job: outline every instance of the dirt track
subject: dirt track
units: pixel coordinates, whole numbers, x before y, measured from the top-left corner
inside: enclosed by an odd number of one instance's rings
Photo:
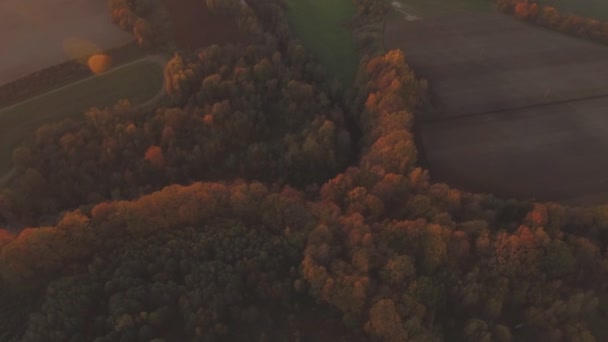
[[[130,34],[122,31],[111,22],[106,0],[1,0],[0,5],[0,37],[2,56],[2,63],[0,63],[0,84],[4,84],[36,71],[80,56],[74,55],[90,53],[92,48],[96,47],[103,50],[122,45],[132,39]]]
[[[574,204],[590,204],[608,201],[608,47],[599,45],[528,25],[497,13],[460,14],[455,16],[430,18],[410,22],[394,17],[386,24],[385,47],[403,49],[410,64],[419,75],[429,79],[436,111],[421,114],[417,117],[420,139],[427,165],[433,178],[467,190],[494,193],[498,195],[559,201]]]

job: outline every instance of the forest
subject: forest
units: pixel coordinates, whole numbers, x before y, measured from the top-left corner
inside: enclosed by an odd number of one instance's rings
[[[290,31],[282,0],[247,0],[247,6],[230,7],[249,40],[242,44],[216,44],[195,50],[175,50],[163,73],[170,102],[152,110],[138,110],[124,100],[109,108],[89,110],[81,120],[68,120],[40,127],[28,142],[14,149],[15,179],[0,191],[0,221],[7,229],[0,230],[0,341],[430,341],[602,341],[608,336],[604,330],[608,267],[608,206],[572,208],[550,203],[534,203],[465,192],[430,180],[428,172],[418,166],[413,131],[416,113],[428,104],[428,84],[415,75],[402,51],[362,52],[355,84],[341,87]],[[377,21],[386,10],[381,0],[358,1],[358,22]],[[120,25],[131,30],[137,15],[122,11]],[[143,1],[122,1],[130,11]],[[149,26],[167,30],[152,21]]]

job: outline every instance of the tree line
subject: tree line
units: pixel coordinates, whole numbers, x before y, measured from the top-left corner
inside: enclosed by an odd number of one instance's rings
[[[172,46],[172,34],[168,15],[164,9],[162,4],[162,0],[108,0],[108,3],[112,21],[124,31],[132,33],[139,46],[148,49],[160,49]]]
[[[519,19],[562,32],[604,43],[608,43],[608,22],[602,21],[592,18],[587,18],[573,14],[564,14],[559,11],[555,7],[527,0],[496,0],[497,7],[501,12],[513,15]]]

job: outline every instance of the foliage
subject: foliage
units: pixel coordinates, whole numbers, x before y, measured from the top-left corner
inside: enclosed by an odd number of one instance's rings
[[[497,8],[504,13],[513,14],[517,18],[566,33],[604,43],[608,43],[608,22],[606,22],[573,14],[562,14],[554,7],[526,0],[496,0]]]
[[[290,183],[301,186],[324,181],[343,167],[350,157],[351,145],[350,135],[344,128],[344,111],[338,103],[332,103],[319,74],[313,74],[315,65],[309,61],[299,45],[293,45],[284,57],[279,51],[268,53],[264,47],[254,46],[244,49],[234,46],[212,46],[192,54],[176,54],[165,68],[165,85],[167,93],[174,101],[174,106],[158,109],[151,113],[122,102],[112,108],[89,110],[83,123],[67,122],[42,127],[37,131],[31,144],[16,151],[17,170],[16,181],[6,194],[17,216],[26,217],[48,214],[105,199],[134,198],[173,183],[187,184],[193,181],[231,179],[238,177]]]
[[[569,208],[554,204],[527,203],[462,192],[443,184],[431,183],[426,171],[416,166],[416,151],[411,132],[413,116],[426,102],[427,83],[416,78],[400,50],[361,60],[352,107],[364,132],[360,162],[335,175],[337,169],[325,169],[328,157],[315,148],[327,141],[326,137],[340,128],[340,102],[329,94],[301,48],[284,36],[285,52],[277,50],[283,44],[242,47],[210,47],[193,54],[177,54],[167,67],[166,89],[175,102],[171,108],[158,108],[155,113],[138,112],[123,102],[110,111],[92,111],[86,124],[68,123],[37,133],[38,143],[16,154],[25,166],[61,157],[67,171],[80,159],[91,173],[83,179],[81,169],[46,180],[53,167],[22,167],[20,191],[29,194],[16,208],[80,202],[92,188],[91,206],[67,212],[55,226],[24,229],[16,235],[0,232],[0,301],[18,317],[29,317],[21,328],[0,323],[3,335],[18,340],[171,341],[296,340],[321,322],[303,319],[315,312],[310,303],[340,317],[352,333],[332,335],[329,340],[413,341],[532,341],[542,338],[554,341],[594,341],[586,322],[600,317],[599,296],[607,291],[608,208]],[[247,150],[239,139],[250,145],[286,146],[284,164],[290,172],[282,174],[258,150],[254,157],[205,159],[188,165],[190,156],[214,156],[207,148],[224,157]],[[334,176],[319,187],[309,186],[303,191],[271,181],[282,175],[289,181],[299,171],[299,178]],[[239,176],[229,160],[246,160],[243,169],[251,179],[226,182],[208,180]],[[191,166],[202,183],[166,186],[160,191],[148,193],[183,178]],[[282,316],[292,323],[276,328],[267,323]],[[8,213],[16,190],[0,203]],[[15,296],[33,304],[19,307],[9,300]],[[271,20],[262,26],[275,28],[283,19]],[[269,115],[266,125],[252,125],[251,116],[262,122]],[[199,151],[188,150],[198,138]]]
[[[140,47],[148,49],[156,49],[164,47],[171,43],[168,17],[165,11],[161,0],[108,0],[109,7],[112,21],[125,31],[132,32],[135,39]]]
[[[86,109],[93,106],[103,107],[112,104],[121,99],[128,99],[136,103],[141,103],[157,94],[162,85],[162,71],[157,63],[148,61],[139,61],[90,79],[86,79],[32,99],[28,101],[0,110],[0,171],[3,175],[10,169],[14,146],[32,136],[38,126],[69,118],[78,119]]]
[[[312,222],[298,194],[286,188],[279,192],[273,192],[260,183],[237,182],[232,184],[198,183],[187,187],[173,186],[133,202],[101,203],[93,208],[89,218],[78,212],[66,214],[56,227],[23,230],[17,239],[9,239],[0,256],[4,278],[15,284],[25,282],[41,286],[34,291],[44,291],[42,306],[30,313],[23,341],[116,340],[144,335],[147,340],[160,337],[168,339],[168,331],[180,331],[182,338],[208,340],[213,336],[233,337],[237,330],[231,328],[234,323],[252,324],[270,314],[266,309],[288,304],[293,291],[294,271],[303,243],[302,234]],[[297,227],[286,232],[284,226]]]

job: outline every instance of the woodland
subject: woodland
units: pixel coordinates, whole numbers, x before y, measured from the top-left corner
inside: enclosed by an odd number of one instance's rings
[[[109,108],[88,110],[82,120],[67,120],[39,128],[31,139],[13,152],[17,177],[0,192],[0,220],[7,229],[0,230],[0,341],[396,341],[599,341],[607,337],[602,329],[608,276],[608,206],[572,208],[556,204],[502,199],[489,195],[468,193],[430,180],[428,172],[418,166],[413,130],[416,113],[429,103],[426,81],[418,79],[401,51],[362,51],[355,84],[346,86],[336,81],[290,31],[283,0],[247,0],[247,7],[227,0],[217,14],[232,19],[247,39],[242,43],[216,44],[198,49],[176,49],[165,68],[164,79],[169,104],[143,111],[124,100]],[[115,20],[143,40],[166,26],[144,18],[159,1],[111,1]],[[359,0],[358,23],[379,20],[386,11],[383,0]],[[164,39],[151,39],[150,48],[172,46]],[[207,0],[208,9],[219,2]]]

